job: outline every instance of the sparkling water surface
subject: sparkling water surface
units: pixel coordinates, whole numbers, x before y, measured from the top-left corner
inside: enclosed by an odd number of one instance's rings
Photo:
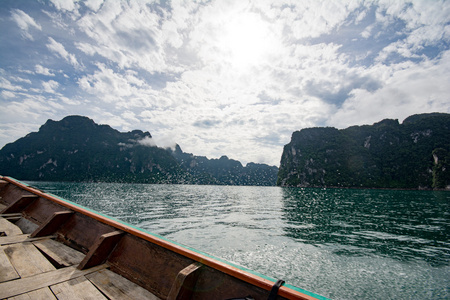
[[[434,191],[410,191],[258,187],[92,183],[27,182],[31,185],[97,211],[194,248],[243,266],[276,279],[282,279],[291,284],[332,299],[450,299],[450,192]]]

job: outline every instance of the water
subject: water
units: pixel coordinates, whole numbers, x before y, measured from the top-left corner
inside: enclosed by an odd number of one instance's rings
[[[333,299],[450,299],[450,192],[331,189],[316,189],[259,187],[121,184],[107,183],[63,183],[31,182],[32,185],[82,205],[205,252],[246,267],[266,275]]]

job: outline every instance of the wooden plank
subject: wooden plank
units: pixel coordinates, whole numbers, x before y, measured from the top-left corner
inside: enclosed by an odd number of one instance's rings
[[[49,287],[56,297],[60,300],[85,299],[94,300],[102,300],[107,299],[92,283],[83,276],[81,277],[75,278]]]
[[[110,299],[127,299],[131,300],[135,299],[139,299],[160,300],[160,299],[148,291],[138,285],[115,273],[107,269],[92,273],[86,276],[90,281]]]
[[[13,184],[9,184],[0,190],[0,192],[1,202],[7,206],[5,208],[9,206],[12,203],[16,201],[23,195],[26,194],[32,194],[32,193],[21,188]]]
[[[64,243],[69,245],[73,248],[77,249],[84,253],[88,253],[93,247],[99,236],[117,230],[117,229],[99,222],[96,218],[92,218],[79,213],[75,213],[58,231],[58,234],[64,239]]]
[[[5,236],[1,236],[0,239],[0,245],[4,245],[18,243],[23,242],[27,240],[29,236],[28,234],[19,234],[21,235]]]
[[[84,254],[65,245],[61,243],[54,240],[48,239],[47,239],[37,241],[32,243],[43,252],[61,267],[65,267],[73,265],[78,264],[82,261],[85,256]]]
[[[29,243],[22,243],[18,244],[15,244],[4,246],[4,251],[8,257],[14,267],[19,274],[22,278],[26,277],[55,270],[55,268],[36,248],[33,244]]]
[[[88,268],[101,264],[105,262],[109,256],[111,252],[122,237],[125,232],[119,231],[112,231],[114,232],[107,233],[100,236],[99,237],[91,248],[90,250],[78,267],[79,269],[83,269]]]
[[[48,286],[37,290],[26,293],[16,296],[8,298],[8,300],[57,300],[57,299]]]
[[[0,190],[4,188],[5,186],[9,184],[8,182],[2,179],[0,179]]]
[[[0,237],[0,245],[6,245],[20,243],[27,242],[40,241],[38,240],[51,239],[56,238],[56,235],[47,236],[35,238],[31,238],[30,239],[29,234],[20,234],[22,235],[8,236]]]
[[[199,261],[188,266],[179,272],[177,275],[167,298],[167,300],[190,299],[192,295],[192,291],[193,291],[199,274],[199,270],[203,265]]]
[[[11,213],[3,214],[4,213],[0,214],[0,217],[6,218],[11,217],[19,217],[19,218],[23,215],[20,213]]]
[[[5,219],[11,222],[13,222],[18,220],[22,217],[20,216],[5,216],[7,217],[2,217]]]
[[[20,228],[15,225],[7,220],[3,218],[0,218],[0,232],[4,232],[6,235],[7,236],[20,235],[24,233],[20,230]]]
[[[11,280],[20,278],[19,274],[18,274],[5,253],[3,247],[0,247],[0,282],[3,282]]]
[[[52,234],[65,222],[72,216],[74,212],[72,211],[60,211],[53,213],[53,215],[45,222],[34,231],[31,235],[31,237],[36,237],[48,235]]]
[[[22,231],[24,233],[30,234],[36,230],[39,226],[39,225],[23,217],[17,221],[16,220],[15,225],[19,227]]]
[[[2,214],[17,213],[21,212],[23,210],[29,205],[37,199],[38,199],[38,195],[22,195],[19,199],[11,203],[11,204],[1,211]]]
[[[82,276],[89,274],[108,267],[108,265],[104,264],[90,269],[83,270],[79,270],[74,266],[64,268],[49,272],[15,280],[6,282],[0,283],[0,299],[6,298],[18,295],[53,285]]]
[[[170,291],[173,282],[180,270],[193,262],[192,260],[174,253],[156,245],[143,240],[129,234],[125,234],[109,257],[108,262],[111,266],[111,270],[125,277],[149,291],[160,298],[166,298]]]

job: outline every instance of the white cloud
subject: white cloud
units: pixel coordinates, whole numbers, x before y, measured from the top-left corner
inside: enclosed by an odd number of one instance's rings
[[[130,126],[131,124],[118,115],[115,115],[109,112],[99,109],[99,116],[94,119],[100,124],[106,124],[113,127],[117,128],[121,128],[123,130],[130,130]]]
[[[59,87],[59,83],[53,80],[49,80],[51,81],[43,82],[42,81],[42,85],[43,87],[45,92],[50,93],[56,93],[56,89]]]
[[[361,32],[361,36],[366,39],[370,37],[372,33],[371,33],[374,27],[374,24],[367,26],[363,32]]]
[[[0,88],[12,91],[20,91],[24,89],[20,86],[12,84],[9,80],[3,77],[0,77]]]
[[[85,43],[83,43],[77,42],[76,45],[77,48],[86,54],[92,56],[98,52],[99,51],[97,47],[91,44]]]
[[[76,9],[78,0],[50,0],[53,5],[59,10],[72,11]]]
[[[144,137],[144,138],[136,142],[140,145],[141,145],[149,147],[155,147],[157,146],[155,142],[152,138],[148,137]]]
[[[49,43],[46,45],[48,49],[54,52],[67,61],[73,66],[77,68],[81,66],[80,65],[77,60],[74,54],[70,54],[61,43],[55,41],[53,38],[49,37],[49,39],[48,37]]]
[[[49,70],[49,69],[44,67],[40,65],[36,65],[35,67],[35,71],[38,75],[39,74],[47,76],[54,76],[56,75]]]
[[[24,83],[31,84],[31,81],[29,79],[20,77],[18,76],[10,76],[8,77],[11,81]]]
[[[140,88],[144,83],[130,73],[125,75],[115,72],[104,65],[99,63],[97,66],[98,70],[91,75],[85,76],[79,79],[78,84],[83,90],[91,94],[108,103],[116,103],[125,107],[134,104],[133,100],[137,98],[138,99],[146,95],[147,86]]]
[[[42,30],[42,27],[31,17],[27,14],[21,10],[17,9],[13,9],[11,13],[12,18],[16,23],[22,31],[22,36],[27,39],[32,40],[34,40],[33,36],[31,35],[29,31],[30,27],[34,27],[35,29]]]
[[[5,90],[4,89],[1,93],[2,97],[5,98],[14,98],[16,96],[13,92]]]
[[[131,111],[126,111],[121,114],[123,118],[129,120],[134,123],[139,123],[139,119],[136,118],[135,114]]]
[[[432,111],[448,111],[448,45],[450,38],[449,1],[401,1],[343,1],[289,0],[278,2],[268,0],[200,1],[90,1],[53,1],[51,10],[46,2],[38,2],[42,9],[34,11],[10,9],[12,17],[8,22],[18,25],[28,41],[35,29],[52,35],[43,43],[36,38],[26,56],[17,56],[33,68],[27,72],[5,60],[0,61],[1,104],[17,115],[22,108],[31,119],[42,120],[35,111],[47,116],[54,114],[63,117],[66,112],[87,115],[99,123],[108,124],[120,130],[140,129],[151,132],[158,146],[179,144],[184,151],[215,158],[224,155],[244,161],[267,162],[278,165],[283,145],[289,142],[292,132],[305,127],[329,125],[343,127],[355,124],[372,123],[388,117],[401,119],[408,114]],[[42,81],[43,76],[52,76],[53,81]],[[28,14],[39,20],[49,20],[38,24]],[[35,103],[34,111],[24,107]],[[42,54],[34,51],[43,48]]]
[[[386,78],[382,88],[374,92],[357,89],[352,92],[352,95],[334,115],[330,117],[328,124],[340,127],[346,127],[354,124],[373,123],[386,118],[394,118],[403,119],[410,115],[420,112],[445,112],[450,113],[450,108],[448,100],[448,96],[450,93],[450,87],[448,84],[448,78],[450,78],[450,51],[446,51],[441,58],[431,61],[425,61],[419,64],[406,63],[388,67],[380,65],[373,71],[381,77]]]
[[[84,4],[94,11],[98,11],[98,10],[101,6],[103,4],[103,0],[88,0],[84,2]]]
[[[4,114],[0,109],[0,118],[3,121],[0,128],[0,139],[4,144],[13,142],[20,137],[22,137],[30,133],[30,132],[34,132],[38,130],[40,125],[32,121],[37,121],[34,119],[30,119],[22,117],[20,122],[16,122],[18,121],[13,119],[6,121],[7,119],[5,118],[6,112]],[[46,120],[41,120],[44,121]]]
[[[77,23],[80,29],[95,42],[96,46],[79,43],[78,47],[86,53],[92,55],[96,53],[116,63],[122,68],[129,68],[131,67],[143,69],[149,72],[157,72],[176,71],[178,68],[171,67],[166,64],[166,55],[164,52],[164,45],[165,38],[162,33],[159,23],[163,21],[144,1],[132,1],[128,2],[110,1],[103,4],[97,13],[89,13],[83,16]]]
[[[63,96],[59,96],[59,98],[58,99],[63,102],[63,103],[68,105],[75,106],[83,105],[86,103],[84,103],[81,101],[80,101],[73,99],[68,98]]]
[[[402,20],[406,25],[402,34],[406,34],[406,38],[395,41],[385,47],[378,57],[378,61],[384,62],[391,53],[395,53],[407,58],[415,57],[419,57],[418,53],[422,51],[424,47],[445,41],[450,42],[450,30],[449,26],[450,18],[450,2],[446,1],[439,2],[439,5],[432,5],[427,1],[393,1],[380,1],[380,5],[377,10],[377,20],[385,25],[385,27],[390,26],[397,19]]]
[[[40,99],[37,97],[30,97],[23,100],[18,99],[18,100],[10,102],[4,103],[4,109],[0,111],[0,118],[4,123],[8,123],[17,122],[17,117],[21,115],[21,120],[35,120],[45,121],[45,117],[49,116],[55,113],[54,109],[50,107],[45,99]],[[20,136],[16,137],[19,138]]]
[[[329,33],[334,29],[341,25],[352,11],[360,5],[355,1],[323,1],[309,0],[307,1],[292,1],[287,5],[283,2],[270,4],[272,13],[275,13],[280,22],[282,22],[286,30],[290,30],[292,34],[290,38],[291,40],[318,37],[323,34]]]

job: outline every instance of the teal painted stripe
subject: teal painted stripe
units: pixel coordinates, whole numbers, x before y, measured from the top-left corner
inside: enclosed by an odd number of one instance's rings
[[[11,177],[7,176],[4,176],[10,179],[14,180],[14,181],[24,185],[28,187],[30,187],[30,185],[26,183]]]
[[[190,247],[171,240],[159,235],[125,222],[123,221],[96,211],[73,202],[60,197],[51,193],[46,193],[46,194],[65,202],[90,212],[101,216],[137,230],[155,237],[165,241],[176,245],[199,254],[217,261],[219,261],[228,265],[244,271],[275,283],[276,281],[275,279],[257,272],[236,264],[230,262],[207,253]],[[286,283],[285,286],[291,289],[305,294],[316,298],[322,300],[330,300],[330,299],[320,295],[314,293]]]

